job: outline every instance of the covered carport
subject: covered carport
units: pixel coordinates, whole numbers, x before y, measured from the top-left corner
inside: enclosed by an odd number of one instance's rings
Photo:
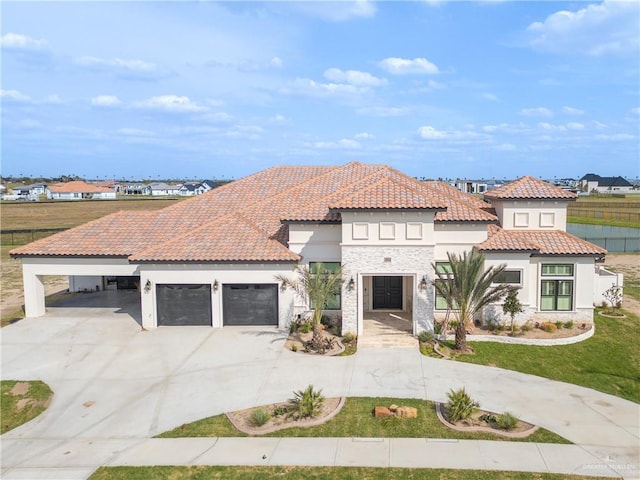
[[[70,291],[87,292],[104,291],[104,277],[124,277],[131,278],[131,283],[139,282],[140,274],[138,265],[130,264],[126,258],[120,257],[66,257],[22,256],[25,311],[26,317],[37,317],[46,314],[45,301],[45,291],[43,277],[50,275],[67,275],[70,279]],[[115,306],[118,297],[115,293],[110,295],[106,293],[100,297],[103,305],[108,296],[110,306]],[[136,290],[130,290],[125,301],[130,304],[132,295],[139,297],[136,303],[140,303],[140,291]]]

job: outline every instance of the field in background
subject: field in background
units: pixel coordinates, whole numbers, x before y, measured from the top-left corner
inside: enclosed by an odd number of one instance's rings
[[[121,210],[157,210],[173,204],[183,199],[163,199],[147,198],[149,199],[115,200],[61,201],[39,202],[1,203],[0,230],[25,229],[64,228],[70,228]]]
[[[568,218],[567,222],[576,223],[640,228],[640,195],[628,195],[624,198],[596,196],[594,197],[579,197],[576,202],[569,203],[567,212]]]

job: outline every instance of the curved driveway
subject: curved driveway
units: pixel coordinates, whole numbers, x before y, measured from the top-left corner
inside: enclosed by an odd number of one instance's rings
[[[2,379],[42,379],[56,392],[50,408],[37,419],[2,436],[1,449],[2,478],[82,478],[102,464],[118,464],[117,459],[160,432],[197,419],[229,411],[288,399],[293,391],[312,384],[328,396],[389,396],[423,398],[444,402],[447,390],[463,386],[487,410],[512,412],[524,420],[545,427],[575,442],[588,458],[594,459],[592,474],[619,474],[631,479],[638,476],[640,405],[594,390],[501,369],[422,357],[416,349],[362,349],[352,357],[324,358],[297,354],[284,350],[285,333],[271,329],[178,327],[144,331],[127,313],[109,308],[54,308],[44,317],[24,320],[2,329]],[[505,452],[514,444],[502,444]]]

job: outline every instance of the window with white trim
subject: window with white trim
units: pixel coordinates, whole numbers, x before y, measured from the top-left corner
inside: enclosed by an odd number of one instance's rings
[[[574,282],[573,278],[574,272],[574,265],[570,264],[543,264],[541,268],[541,284],[540,311],[573,311],[573,298]]]
[[[522,270],[505,270],[498,275],[497,275],[493,283],[498,284],[505,284],[522,285]]]

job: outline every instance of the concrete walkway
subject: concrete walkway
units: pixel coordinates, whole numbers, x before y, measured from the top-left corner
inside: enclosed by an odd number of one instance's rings
[[[284,349],[285,332],[255,328],[164,328],[146,332],[122,309],[58,308],[41,318],[24,320],[2,329],[2,379],[43,379],[56,392],[50,408],[38,418],[2,436],[0,446],[1,478],[86,478],[100,465],[139,464],[278,464],[404,466],[507,469],[527,471],[578,472],[587,475],[611,475],[638,478],[640,405],[588,389],[510,371],[423,357],[415,348],[362,348],[352,357],[326,358],[297,354]],[[474,441],[452,441],[417,439],[149,439],[156,434],[194,420],[228,411],[284,400],[311,383],[327,396],[396,396],[445,401],[447,390],[463,386],[485,409],[498,412],[509,410],[526,421],[543,426],[577,443],[571,446]]]

